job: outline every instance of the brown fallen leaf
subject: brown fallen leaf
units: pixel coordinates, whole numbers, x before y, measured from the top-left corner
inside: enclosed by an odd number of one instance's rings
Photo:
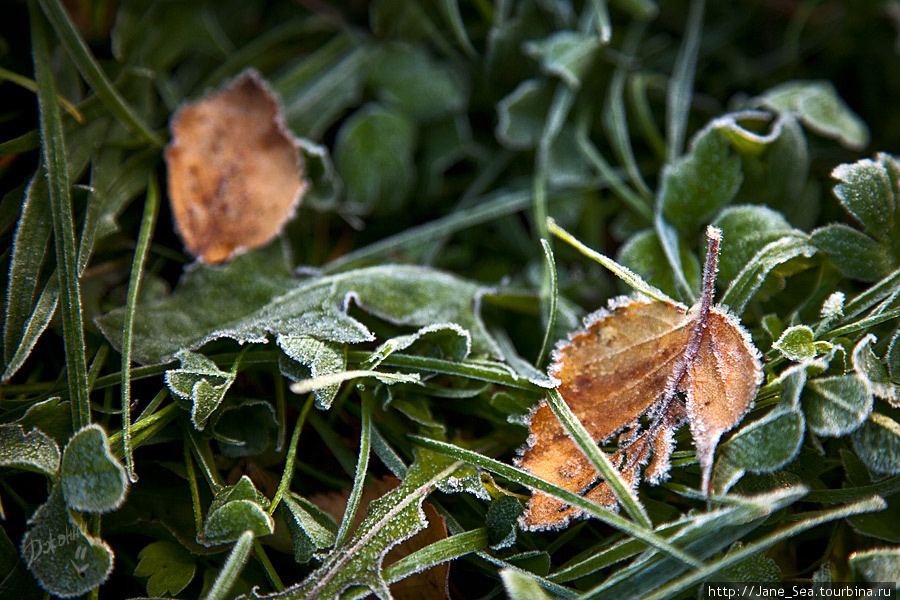
[[[218,263],[226,260],[243,250],[261,247],[273,239],[293,215],[305,188],[301,156],[294,137],[286,127],[280,102],[257,72],[249,69],[222,89],[180,109],[171,120],[172,139],[165,152],[168,175],[169,196],[177,228],[188,251],[205,263]]]
[[[643,478],[654,484],[668,477],[675,429],[688,420],[701,467],[703,492],[708,494],[714,450],[722,434],[735,426],[750,409],[763,376],[759,353],[738,320],[722,308],[712,306],[717,258],[722,232],[709,227],[709,246],[701,300],[689,310],[684,305],[641,298],[619,298],[585,320],[585,330],[574,333],[555,353],[551,373],[559,382],[559,393],[596,442],[603,443],[619,432],[618,449],[610,458],[628,484],[637,487],[642,466],[647,465]],[[612,510],[617,503],[613,492],[564,429],[545,400],[531,417],[529,441],[517,463],[536,475]],[[581,511],[543,493],[535,492],[520,520],[524,528],[534,530],[563,527]]]
[[[450,563],[444,562],[425,571],[417,573],[390,585],[390,591],[395,600],[449,600],[448,580]],[[422,507],[429,525],[410,538],[392,547],[385,557],[383,564],[386,568],[404,557],[448,536],[445,520],[429,502],[423,502]],[[400,481],[392,476],[382,479],[375,479],[364,486],[359,509],[355,516],[352,529],[356,529],[366,517],[366,507],[373,501],[400,485]],[[350,490],[342,492],[333,492],[312,495],[309,500],[334,518],[336,522],[340,523],[350,495]]]

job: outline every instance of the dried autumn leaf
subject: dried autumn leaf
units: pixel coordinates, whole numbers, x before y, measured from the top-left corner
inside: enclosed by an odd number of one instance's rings
[[[643,477],[652,484],[668,477],[674,430],[688,420],[701,467],[703,492],[708,492],[714,450],[722,434],[735,426],[750,409],[762,378],[759,354],[737,319],[721,308],[712,306],[716,263],[721,232],[711,227],[708,231],[710,242],[701,301],[692,308],[643,298],[619,298],[586,319],[584,328],[557,349],[550,373],[559,380],[559,393],[596,442],[605,442],[619,432],[618,449],[610,458],[628,484],[637,487],[642,466],[649,463]],[[518,460],[520,465],[540,477],[611,509],[617,503],[613,492],[569,436],[545,400],[531,418],[529,443]],[[520,523],[529,530],[561,527],[581,511],[537,491],[530,501]]]
[[[257,72],[252,70],[245,72],[220,91],[182,107],[171,121],[172,140],[165,152],[168,175],[169,195],[177,228],[187,249],[205,263],[218,263],[226,260],[243,250],[261,247],[273,239],[293,215],[306,186],[303,177],[302,161],[296,141],[285,125],[280,102]]]

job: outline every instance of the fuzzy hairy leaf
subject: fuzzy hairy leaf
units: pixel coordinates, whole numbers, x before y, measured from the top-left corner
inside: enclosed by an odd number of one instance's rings
[[[38,472],[50,476],[54,476],[59,468],[60,462],[60,450],[55,441],[37,428],[32,429],[26,434],[22,426],[18,424],[2,424],[0,428],[0,466],[24,469]]]
[[[203,355],[180,349],[174,356],[181,362],[181,368],[167,370],[165,376],[166,383],[175,398],[187,401],[186,407],[191,413],[191,420],[196,430],[203,430],[210,415],[219,405],[236,377],[237,364],[228,372],[221,371],[212,361]]]
[[[151,304],[137,306],[134,319],[133,358],[145,364],[167,362],[181,349],[195,349],[212,340],[225,337],[242,342],[264,343],[268,333],[294,337],[308,337],[339,343],[356,343],[373,340],[374,336],[362,323],[347,314],[351,301],[373,315],[399,325],[421,326],[437,322],[454,322],[471,333],[474,351],[499,355],[496,345],[487,332],[478,314],[478,301],[483,291],[479,285],[440,271],[424,267],[388,265],[357,269],[335,275],[314,277],[299,281],[291,277],[282,259],[271,249],[241,255],[223,269],[200,266],[187,273],[173,294]],[[106,337],[117,347],[121,344],[122,308],[98,318],[97,322]]]
[[[707,127],[696,135],[687,154],[664,169],[659,196],[659,205],[666,220],[681,230],[690,231],[706,221],[734,198],[743,180],[740,158],[733,152],[727,139],[714,127]]]
[[[270,403],[264,400],[249,400],[235,406],[228,406],[216,415],[212,430],[219,439],[219,446],[224,456],[231,457],[253,456],[261,454],[274,444],[278,423],[274,408]]]
[[[111,573],[113,564],[113,552],[102,540],[89,536],[68,511],[60,485],[55,485],[52,489],[49,498],[34,514],[29,521],[29,527],[22,541],[21,554],[27,566],[44,589],[54,595],[65,598],[79,596],[101,585]]]
[[[410,469],[402,484],[371,504],[368,515],[348,541],[341,547],[334,550],[306,580],[288,588],[284,592],[261,596],[254,592],[248,597],[253,598],[311,600],[317,598],[334,598],[350,586],[359,585],[368,587],[375,595],[383,600],[391,597],[387,585],[381,574],[382,562],[386,553],[395,545],[412,536],[427,525],[421,504],[437,482],[449,475],[457,466],[453,460],[429,451],[419,450],[417,459]]]
[[[343,345],[332,342],[321,341],[311,337],[278,335],[276,339],[286,358],[279,361],[282,373],[294,381],[299,381],[308,377],[316,378],[320,376],[338,374],[346,369],[346,355]],[[339,383],[315,390],[317,408],[328,409],[340,388]],[[295,363],[300,363],[306,367],[306,373],[299,373]]]
[[[301,564],[308,562],[317,552],[331,547],[334,543],[337,526],[328,515],[311,503],[303,499],[297,500],[290,496],[286,496],[280,509],[287,523],[292,538],[294,557],[296,561]]]
[[[235,485],[220,489],[209,508],[208,515],[203,526],[203,539],[198,541],[208,546],[233,542],[239,539],[246,530],[252,531],[256,537],[268,535],[274,533],[274,521],[267,511],[269,503],[263,494],[256,489],[248,477],[244,475]]]
[[[869,416],[865,423],[852,434],[851,440],[856,453],[866,466],[875,474],[900,474],[900,425],[892,418],[874,411]]]
[[[897,204],[894,188],[888,170],[883,164],[868,159],[864,159],[852,164],[841,164],[832,171],[832,177],[840,181],[834,188],[834,193],[846,210],[850,213],[863,225],[867,232],[877,239],[884,240],[895,225],[894,221]],[[886,156],[885,160],[893,160]]]
[[[807,384],[807,392],[803,398],[803,408],[810,429],[818,435],[836,437],[848,434],[861,426],[873,408],[873,398],[860,378],[854,374],[815,378]]]
[[[865,581],[871,583],[884,583],[893,584],[895,588],[900,585],[900,548],[894,547],[885,547],[853,553],[849,558],[850,568]]]
[[[775,111],[794,114],[805,126],[819,134],[836,139],[849,149],[860,150],[869,142],[869,130],[865,123],[844,103],[831,83],[826,81],[798,81],[786,82],[771,89],[757,99],[760,104]]]
[[[77,510],[90,512],[103,513],[117,509],[123,502],[128,489],[128,483],[124,468],[111,452],[105,431],[98,424],[90,424],[74,434],[65,449],[60,466],[60,487],[68,506]]]

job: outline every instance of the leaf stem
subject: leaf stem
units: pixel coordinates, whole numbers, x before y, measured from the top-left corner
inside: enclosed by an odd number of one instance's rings
[[[151,176],[148,181],[145,206],[137,243],[134,255],[128,289],[124,315],[122,346],[121,352],[122,360],[121,376],[123,444],[127,476],[132,483],[139,481],[134,469],[131,433],[131,357],[134,314],[141,277],[157,215],[159,191],[155,178]]]
[[[556,265],[552,249],[548,240],[542,238],[541,243],[545,258],[546,271],[549,276],[549,287],[548,294],[549,303],[545,333],[541,348],[534,365],[539,368],[546,357],[552,336],[556,318],[558,295],[558,281]]]
[[[284,471],[276,493],[272,500],[268,511],[270,515],[274,514],[277,507],[282,498],[289,488],[293,477],[296,452],[300,434],[306,421],[307,416],[313,404],[315,396],[310,394],[307,399],[296,422],[294,430],[286,454]]]
[[[368,465],[370,452],[371,426],[373,407],[375,401],[374,396],[371,392],[367,391],[362,394],[362,418],[359,454],[352,488],[339,529],[336,535],[334,546],[337,548],[343,545],[349,537],[358,508],[362,497]]]
[[[204,600],[224,600],[229,596],[229,592],[242,571],[247,562],[254,539],[254,535],[251,530],[247,530],[239,537],[214,583]]]

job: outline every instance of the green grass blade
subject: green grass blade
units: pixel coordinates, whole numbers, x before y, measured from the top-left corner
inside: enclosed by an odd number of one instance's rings
[[[541,239],[541,243],[546,259],[546,271],[549,277],[549,286],[548,295],[549,303],[547,315],[547,321],[545,333],[540,351],[534,365],[539,368],[545,359],[551,340],[556,318],[558,294],[558,286],[556,265],[552,249],[549,243],[546,239]]]
[[[248,560],[253,545],[254,537],[253,532],[248,530],[243,533],[234,545],[225,564],[216,579],[212,587],[203,600],[223,600],[230,597],[229,592],[241,573]]]
[[[57,271],[60,282],[60,298],[66,358],[67,374],[72,405],[73,427],[76,431],[91,423],[88,394],[81,298],[77,269],[73,218],[62,124],[56,99],[56,89],[50,64],[49,36],[44,19],[32,1],[29,5],[36,78],[39,87],[38,94],[44,159],[48,173],[49,193],[57,259]]]
[[[121,379],[122,401],[123,440],[127,475],[132,484],[138,480],[134,467],[133,453],[131,445],[131,345],[134,313],[142,274],[158,212],[159,202],[159,190],[155,178],[151,177],[148,182],[146,200],[137,245],[135,249],[127,294],[123,330]]]
[[[604,509],[580,496],[532,475],[526,471],[454,445],[416,436],[410,436],[415,443],[445,455],[468,463],[554,497],[583,511],[615,528],[643,541],[650,545],[695,568],[700,566],[700,562],[653,532],[617,514]]]
[[[645,600],[661,600],[674,597],[687,589],[708,579],[721,570],[737,564],[753,555],[761,552],[783,540],[794,537],[803,532],[817,526],[831,521],[869,512],[883,510],[887,506],[881,497],[876,496],[856,503],[815,513],[796,524],[782,528],[752,543],[747,543],[737,551],[729,553],[719,559],[708,562],[703,566],[661,587],[652,593],[645,596]]]
[[[49,325],[58,305],[59,293],[59,281],[55,272],[47,282],[30,317],[27,322],[14,354],[10,359],[0,381],[5,382],[12,378],[24,363],[40,337]]]
[[[485,549],[490,544],[486,528],[480,528],[454,535],[431,544],[397,561],[383,571],[383,577],[389,583],[394,583],[415,573],[424,571],[436,565],[453,560],[470,553]]]
[[[8,70],[4,68],[0,67],[0,80],[4,80],[9,81],[34,92],[37,92],[37,84],[33,80]],[[80,123],[84,123],[85,118],[75,106],[65,98],[57,94],[57,100],[62,108]]]
[[[556,388],[547,392],[547,401],[557,418],[585,455],[611,488],[617,499],[634,521],[649,530],[653,527],[649,517],[630,486],[623,480],[620,473],[615,468],[565,402]]]
[[[354,519],[358,509],[363,492],[370,454],[371,424],[374,403],[375,399],[373,393],[362,393],[362,411],[360,445],[353,485],[340,526],[335,538],[335,547],[339,548],[346,542],[350,535]]]
[[[129,129],[153,145],[162,147],[163,139],[149,128],[143,120],[125,100],[114,86],[91,53],[83,38],[69,18],[64,8],[59,0],[38,0],[44,13],[81,74],[91,86],[97,95],[115,116]],[[55,94],[50,98],[56,98]]]
[[[687,130],[689,114],[693,92],[693,85],[700,44],[705,6],[705,0],[692,0],[688,15],[687,25],[668,88],[666,108],[666,132],[667,162],[672,163],[682,152]]]
[[[306,401],[296,422],[294,430],[287,450],[284,471],[275,495],[272,499],[268,512],[273,515],[281,499],[289,489],[293,477],[296,452],[300,434],[305,424],[309,412],[315,399],[314,395],[310,394]]]
[[[549,231],[581,252],[586,256],[598,262],[634,289],[656,300],[665,302],[678,303],[656,287],[643,280],[640,276],[606,256],[587,247],[551,219],[547,221]]]

